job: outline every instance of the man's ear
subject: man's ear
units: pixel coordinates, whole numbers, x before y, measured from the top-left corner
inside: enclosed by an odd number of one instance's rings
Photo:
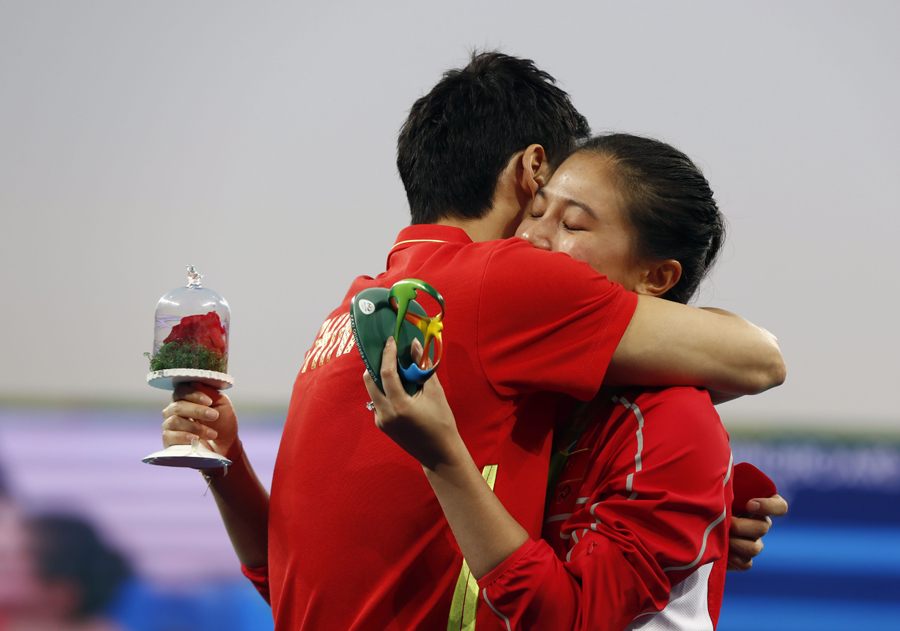
[[[644,273],[635,288],[635,292],[639,294],[654,296],[660,296],[670,289],[675,286],[680,279],[682,272],[682,266],[677,260],[671,259],[659,262],[655,262],[648,265]]]
[[[531,144],[524,150],[519,158],[517,168],[517,179],[521,188],[529,193],[531,198],[535,196],[538,190],[546,184],[551,174],[551,169],[542,146],[537,144]]]

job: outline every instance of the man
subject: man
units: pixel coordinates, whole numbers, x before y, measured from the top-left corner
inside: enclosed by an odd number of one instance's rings
[[[512,236],[526,205],[575,141],[589,134],[589,126],[550,77],[526,61],[496,53],[482,53],[464,69],[448,72],[432,91],[414,104],[398,142],[398,167],[409,199],[413,225],[402,231],[390,253],[387,270],[375,278],[359,277],[325,322],[297,377],[273,480],[271,503],[241,448],[234,412],[226,396],[205,388],[179,387],[164,414],[164,444],[186,443],[194,436],[215,441],[215,447],[235,462],[227,476],[212,480],[213,493],[244,570],[272,603],[276,629],[426,629],[471,627],[478,596],[434,495],[415,463],[375,427],[360,378],[363,368],[349,329],[349,299],[365,287],[389,287],[401,278],[418,277],[440,289],[449,308],[440,375],[461,433],[477,464],[513,517],[535,538],[540,534],[556,392],[591,399],[603,381],[649,385],[699,385],[731,394],[752,394],[781,383],[785,369],[774,337],[743,320],[631,294],[565,255],[538,251],[521,240],[497,241]]]

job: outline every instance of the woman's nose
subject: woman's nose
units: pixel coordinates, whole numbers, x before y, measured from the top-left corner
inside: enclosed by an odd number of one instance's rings
[[[550,231],[547,228],[547,221],[538,220],[531,226],[522,233],[521,237],[535,247],[542,250],[552,251],[552,240]]]

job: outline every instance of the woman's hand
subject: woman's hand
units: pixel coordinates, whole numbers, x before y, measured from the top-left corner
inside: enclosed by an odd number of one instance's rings
[[[423,465],[425,475],[432,487],[473,576],[479,579],[495,568],[517,550],[528,538],[528,534],[509,514],[486,483],[459,435],[454,417],[436,373],[428,379],[421,390],[412,397],[407,394],[398,376],[396,343],[390,337],[383,352],[381,374],[386,394],[381,393],[368,374],[364,374],[364,382],[375,406],[376,425],[388,436]],[[422,348],[414,341],[412,354],[415,361],[421,357]]]
[[[407,394],[401,382],[397,367],[397,346],[392,336],[387,342],[382,354],[381,375],[385,393],[381,393],[368,373],[364,373],[364,382],[375,408],[375,420],[377,427],[426,468],[433,471],[439,464],[456,464],[461,457],[460,448],[464,451],[465,447],[459,435],[454,417],[437,375],[430,376],[420,391],[413,396]],[[412,356],[417,361],[421,356],[422,348],[418,341],[413,341]]]
[[[195,383],[182,383],[177,386],[173,394],[172,401],[162,412],[164,420],[162,427],[163,446],[167,448],[172,445],[190,444],[193,438],[199,438],[203,444],[212,450],[225,456],[239,445],[237,418],[229,398],[214,388]]]

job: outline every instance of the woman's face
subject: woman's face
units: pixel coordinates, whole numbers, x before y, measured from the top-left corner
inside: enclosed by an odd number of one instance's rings
[[[623,215],[624,201],[616,188],[613,172],[608,158],[585,152],[579,152],[567,159],[557,170],[546,186],[539,190],[515,235],[528,241],[535,247],[546,250],[564,252],[576,259],[587,263],[597,272],[633,291],[645,271],[634,258],[632,232]]]

